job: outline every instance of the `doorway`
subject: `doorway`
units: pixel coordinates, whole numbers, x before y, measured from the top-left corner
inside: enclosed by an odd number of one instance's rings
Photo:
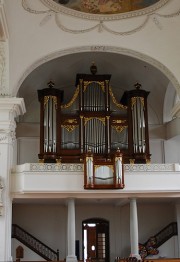
[[[107,220],[98,218],[92,218],[90,219],[85,220],[82,222],[83,242],[83,257],[84,261],[89,261],[87,260],[102,262],[109,262],[109,223]]]

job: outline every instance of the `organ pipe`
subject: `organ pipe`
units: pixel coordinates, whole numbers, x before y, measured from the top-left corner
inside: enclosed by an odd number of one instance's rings
[[[57,149],[57,143],[59,146],[60,142],[59,133],[59,129],[57,128],[58,118],[60,114],[60,104],[63,98],[63,91],[54,88],[54,84],[51,80],[48,84],[49,88],[41,89],[43,90],[38,90],[38,95],[39,101],[41,104],[40,126],[40,154],[38,155],[40,160],[44,162],[55,162],[60,158],[60,154],[59,147]]]
[[[122,158],[122,154],[119,149],[120,148],[118,148],[115,155],[115,174],[116,182],[115,182],[117,186],[123,184],[123,169]]]
[[[141,85],[138,83],[135,84],[135,88],[134,90],[126,91],[123,96],[121,100],[122,103],[128,107],[128,141],[129,155],[132,161],[134,158],[137,163],[145,163],[150,161],[149,144],[148,120],[147,107],[147,98],[149,94],[150,93],[146,91],[141,89]]]

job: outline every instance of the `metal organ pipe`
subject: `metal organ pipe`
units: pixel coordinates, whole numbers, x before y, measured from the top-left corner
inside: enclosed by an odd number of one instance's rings
[[[134,149],[134,153],[144,153],[145,151],[145,145],[144,126],[144,108],[143,101],[141,97],[133,97],[134,101],[132,107],[132,111],[133,129],[133,139]]]
[[[49,152],[55,152],[56,150],[56,112],[55,103],[52,96],[49,96],[45,105],[44,114],[44,150],[46,153]]]
[[[84,148],[86,153],[91,147],[92,152],[96,154],[104,153],[105,151],[105,127],[103,123],[103,121],[96,116],[93,115],[84,120],[84,131],[85,146]],[[101,85],[97,82],[92,82],[83,88],[84,92],[83,91],[84,99],[84,110],[91,112],[97,112],[101,111],[105,109],[105,104],[104,100],[105,98],[105,94]],[[82,122],[81,125],[82,127]]]
[[[109,117],[107,117],[107,143],[108,149],[108,153],[110,153],[110,139],[109,126]]]

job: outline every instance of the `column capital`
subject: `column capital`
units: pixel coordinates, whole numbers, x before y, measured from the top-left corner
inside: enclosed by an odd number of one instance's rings
[[[0,118],[0,143],[6,143],[11,141],[14,140],[15,136],[15,131],[16,125],[15,118],[25,113],[25,107],[24,100],[21,98],[1,98],[0,96],[0,113],[1,111]]]
[[[6,97],[0,96],[0,110],[8,111],[14,114],[14,117],[16,117],[25,113],[26,111],[25,107],[24,100],[23,98],[10,97]],[[1,118],[0,120],[1,122]]]
[[[17,117],[20,115],[24,114],[26,111],[25,107],[24,100],[23,98],[18,98],[12,97],[14,98],[9,98],[5,97],[5,98],[0,97],[0,113],[1,111],[0,118],[0,130],[3,125],[7,126],[6,125],[10,122],[15,120],[13,119]]]

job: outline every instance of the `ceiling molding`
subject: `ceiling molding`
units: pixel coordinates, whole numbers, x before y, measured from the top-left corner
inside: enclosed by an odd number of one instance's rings
[[[69,15],[83,19],[101,21],[112,21],[117,20],[130,18],[144,15],[152,13],[160,8],[170,1],[171,0],[161,0],[158,2],[148,7],[134,11],[124,13],[114,14],[102,15],[104,14],[93,14],[77,11],[73,9],[69,8],[66,7],[60,4],[59,4],[52,0],[41,0],[41,1],[44,5],[52,10],[57,13],[61,13]]]
[[[28,12],[35,14],[44,14],[45,16],[40,23],[41,26],[47,23],[50,18],[54,16],[56,24],[62,31],[69,33],[75,34],[86,33],[97,29],[98,32],[106,31],[107,32],[116,35],[124,36],[133,34],[143,29],[148,22],[151,17],[156,26],[160,29],[163,29],[159,22],[158,18],[171,18],[180,15],[180,9],[172,13],[164,14],[157,13],[156,11],[162,7],[166,4],[172,2],[169,0],[161,0],[155,4],[145,8],[135,11],[124,13],[108,15],[92,14],[77,11],[70,8],[65,7],[59,4],[52,0],[38,0],[49,9],[45,10],[38,10],[30,8],[30,0],[22,0],[22,7]],[[137,26],[126,31],[117,31],[107,25],[107,22],[116,21],[118,22],[123,19],[131,18],[140,16],[142,17],[142,21]],[[70,16],[77,18],[89,20],[93,21],[93,25],[86,28],[80,29],[74,28],[70,28],[69,23],[66,25],[61,21],[64,14]],[[94,21],[97,23],[94,25]],[[133,22],[129,24],[134,24]]]

